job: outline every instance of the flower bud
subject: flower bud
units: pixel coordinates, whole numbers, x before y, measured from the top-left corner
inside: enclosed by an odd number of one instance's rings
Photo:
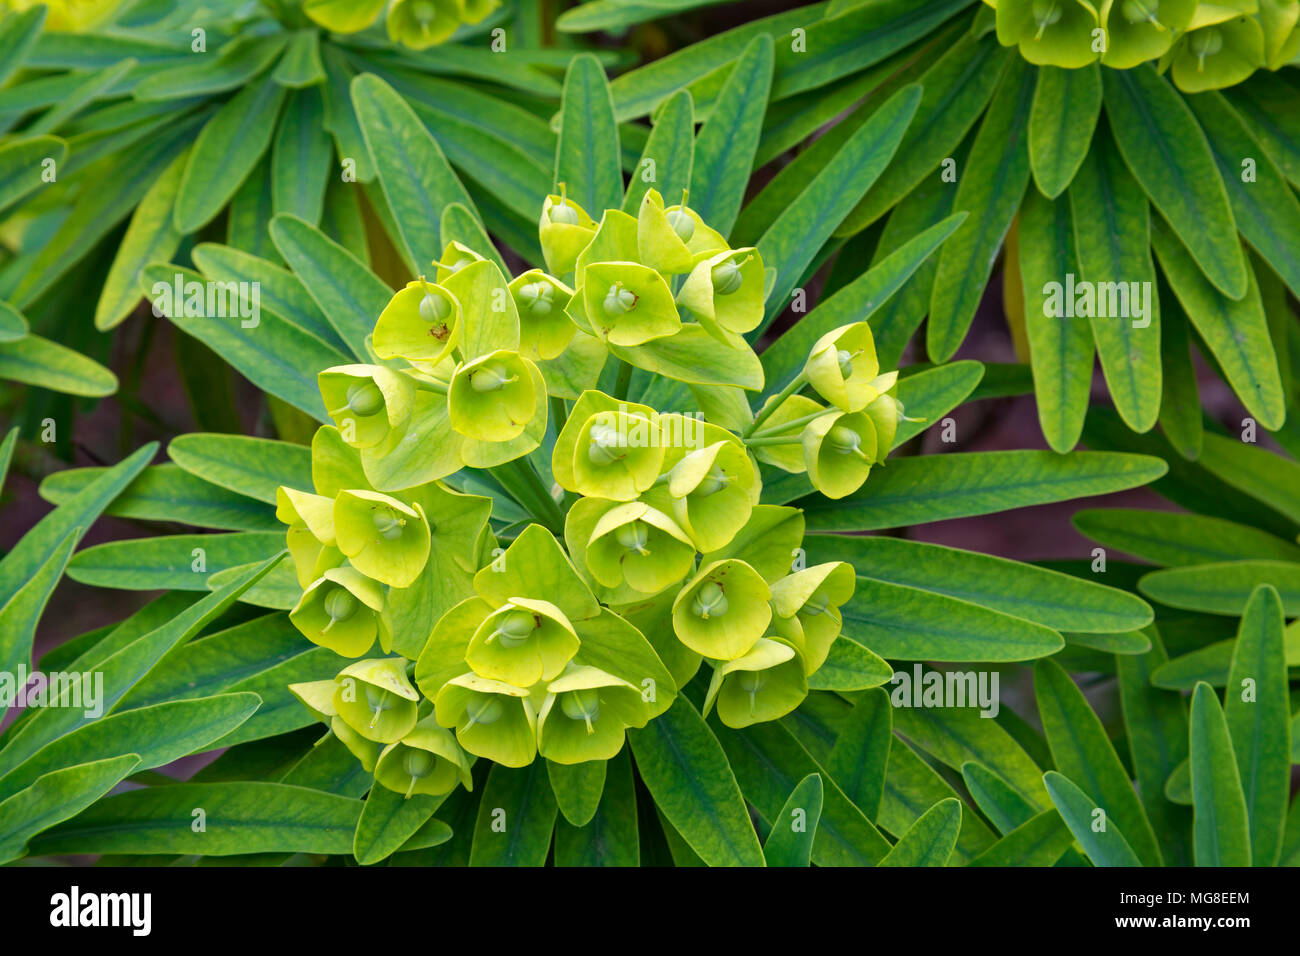
[[[509,767],[525,767],[534,760],[537,750],[536,715],[530,702],[528,690],[506,683],[484,678],[474,673],[467,673],[451,679],[437,693],[434,701],[436,721],[443,727],[454,728],[457,741],[467,752]]]
[[[1198,5],[1194,0],[1123,0],[1103,7],[1107,37],[1106,49],[1101,56],[1102,65],[1118,69],[1129,69],[1143,62],[1160,58],[1169,51],[1176,37],[1184,31],[1191,22]]]
[[[763,635],[771,619],[770,591],[765,581],[751,566],[737,559],[728,559],[707,564],[679,593],[672,607],[673,628],[679,640],[693,651],[713,659],[730,660],[746,654]]]
[[[419,695],[405,675],[406,662],[400,658],[362,660],[350,665],[339,673],[333,701],[336,713],[345,724],[362,737],[383,744],[392,743],[404,737],[416,725]]]
[[[668,486],[673,516],[702,553],[716,551],[727,545],[748,520],[752,510],[758,475],[743,446],[733,441],[720,441],[689,453],[671,469]]]
[[[334,503],[334,517],[338,546],[357,570],[368,577],[397,588],[409,587],[423,570],[429,554],[431,535],[427,520],[418,502],[409,506],[396,498],[380,493],[361,490],[348,490],[340,493]]]
[[[996,12],[997,38],[1004,45],[1018,45],[1022,56],[1031,63],[1069,68],[1080,68],[1098,60],[1098,52],[1093,50],[1093,30],[1100,28],[1097,9],[1082,0],[999,0]]]
[[[1172,61],[1171,74],[1176,85],[1184,92],[1193,93],[1232,86],[1242,82],[1265,61],[1264,31],[1257,19],[1247,16],[1239,17],[1189,30],[1178,40]]]
[[[647,406],[617,402],[598,392],[585,392],[575,405],[555,444],[552,457],[552,468],[556,482],[565,489],[585,496],[630,502],[653,486],[660,473],[665,454],[657,415]]]
[[[744,656],[716,665],[706,697],[703,713],[706,717],[716,703],[719,718],[727,727],[742,728],[759,722],[775,720],[793,711],[807,697],[808,689],[804,665],[796,648],[780,639],[762,638]]]
[[[378,637],[385,654],[391,648],[391,630],[385,614],[386,600],[381,586],[352,567],[337,567],[325,571],[321,577],[308,586],[289,615],[289,619],[302,634],[315,644],[328,648],[345,657],[360,657],[370,651]]]

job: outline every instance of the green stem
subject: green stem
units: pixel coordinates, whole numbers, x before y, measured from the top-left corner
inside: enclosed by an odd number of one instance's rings
[[[521,457],[505,464],[487,469],[532,518],[556,534],[563,534],[564,514],[527,457]]]
[[[555,432],[557,436],[563,429],[567,422],[568,412],[567,405],[564,399],[557,396],[551,396],[549,400],[551,416],[554,422]]]
[[[802,427],[825,415],[834,413],[835,409],[821,409],[808,415],[772,426],[756,433],[755,437],[767,437],[782,434],[790,431],[802,429]]]
[[[755,433],[766,419],[782,405],[789,398],[802,389],[807,382],[806,374],[802,371],[793,379],[759,412],[754,421],[743,433],[746,438]]]
[[[749,447],[757,447],[781,445],[797,445],[803,443],[799,437],[787,437],[773,436],[771,437],[765,437],[745,438],[745,444]]]
[[[614,391],[614,398],[619,401],[626,401],[630,385],[633,369],[632,365],[624,361],[620,360],[620,365]]]

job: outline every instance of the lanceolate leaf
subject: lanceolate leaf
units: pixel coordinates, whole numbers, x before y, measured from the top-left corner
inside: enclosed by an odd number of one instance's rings
[[[695,160],[690,179],[691,191],[690,206],[725,237],[730,234],[744,197],[762,129],[773,70],[773,39],[767,35],[759,35],[749,42],[732,70],[709,118],[702,127],[695,145]]]
[[[266,559],[284,548],[285,538],[283,532],[238,532],[229,534],[190,534],[115,541],[85,549],[75,556],[69,568],[69,577],[82,583],[135,590],[173,589],[204,591],[208,577],[223,570]]]
[[[1292,617],[1300,615],[1300,563],[1277,561],[1251,560],[1196,565],[1153,572],[1143,577],[1139,585],[1143,594],[1165,605],[1215,614],[1236,615],[1243,613],[1251,595],[1260,585],[1272,585],[1280,595],[1285,612]]]
[[[560,866],[631,866],[640,863],[640,840],[637,823],[638,809],[629,749],[625,747],[615,758],[608,762],[607,777],[595,815],[583,827],[576,827],[563,818],[557,819],[555,834],[555,865]]]
[[[1062,309],[1061,289],[1078,270],[1069,203],[1063,199],[1049,200],[1030,190],[1021,209],[1018,234],[1019,264],[1024,298],[1025,324],[1029,345],[1040,425],[1050,447],[1059,452],[1068,452],[1077,444],[1087,409],[1094,354],[1091,330],[1082,317],[1072,315],[1073,309]],[[1049,307],[1053,302],[1051,290],[1056,288],[1055,308]]]
[[[1068,197],[1072,215],[1080,278],[1096,293],[1089,320],[1110,391],[1119,413],[1133,430],[1141,432],[1151,428],[1159,412],[1162,387],[1160,298],[1156,295],[1155,273],[1149,246],[1149,204],[1145,193],[1130,173],[1103,127],[1099,127],[1091,148],[1069,188]]]
[[[874,689],[866,692],[858,701],[845,723],[844,729],[836,739],[826,762],[826,769],[848,798],[874,823],[878,814],[882,798],[892,738],[892,707],[886,689]]]
[[[1083,534],[1109,548],[1135,555],[1165,566],[1183,566],[1258,558],[1300,562],[1300,547],[1259,529],[1206,515],[1133,509],[1097,509],[1075,512],[1073,524]]]
[[[1251,858],[1255,866],[1273,866],[1281,851],[1290,787],[1290,714],[1282,606],[1274,588],[1263,585],[1253,593],[1243,616],[1225,692],[1225,715],[1236,758],[1250,825]]]
[[[1209,146],[1190,109],[1165,78],[1160,77],[1149,63],[1130,70],[1102,70],[1107,114],[1120,151],[1133,174],[1214,287],[1229,298],[1240,299],[1248,290],[1247,265],[1236,236],[1236,225]]]
[[[881,862],[878,866],[945,866],[956,845],[962,813],[960,800],[948,799],[937,804],[920,817]]]
[[[618,130],[615,123],[614,106],[604,69],[593,55],[578,55],[571,63],[566,76],[555,168],[555,184],[565,183],[568,195],[580,206],[598,219],[602,210],[620,207],[623,193]]]
[[[139,764],[139,757],[133,753],[54,771],[36,780],[32,785],[0,803],[0,864],[24,856],[24,847],[33,836],[58,822],[78,814],[113,788]]]
[[[762,851],[749,820],[737,781],[717,739],[691,703],[680,694],[668,711],[651,721],[644,729],[627,732],[638,769],[658,808],[698,854],[710,865],[763,865]]]
[[[418,831],[427,824],[441,802],[440,798],[419,794],[406,797],[377,784],[372,789],[361,810],[354,839],[353,853],[358,863],[365,865],[378,863],[400,848]],[[451,838],[451,829],[444,826],[446,840]]]
[[[73,548],[82,533],[80,528],[70,530],[67,535],[15,594],[0,609],[0,672],[11,674],[28,665],[32,656],[33,640],[37,626],[54,589],[62,577]]]
[[[601,799],[606,777],[606,761],[592,761],[571,765],[558,764],[548,760],[546,764],[549,782],[560,811],[566,820],[577,827],[585,826],[596,812]]]
[[[31,334],[8,341],[0,341],[0,380],[16,381],[72,395],[99,397],[114,394],[119,382],[113,372],[93,360],[54,341]]]
[[[1030,176],[1027,134],[1035,75],[1033,68],[1013,57],[989,108],[971,150],[966,170],[959,170],[954,210],[969,213],[969,218],[940,252],[927,332],[927,350],[934,361],[946,361],[956,352],[970,325],[1004,237],[1023,196]]]
[[[822,808],[823,794],[822,777],[817,774],[809,774],[794,789],[773,822],[772,828],[763,848],[767,866],[808,866]]]
[[[312,489],[311,450],[305,446],[268,439],[234,435],[191,433],[175,437],[168,446],[167,455],[180,467],[207,482],[270,504],[276,504],[276,489],[282,485],[304,491]]]
[[[293,94],[277,132],[272,151],[272,195],[274,212],[293,214],[313,224],[319,223],[328,179],[332,166],[332,143],[323,125],[324,108],[320,91],[306,88]]]
[[[275,782],[186,783],[131,791],[105,799],[77,818],[43,834],[31,847],[33,854],[194,854],[213,856],[274,852],[350,854],[363,802],[321,791],[277,783]],[[196,809],[202,811],[203,828],[196,827]]]
[[[897,459],[874,471],[862,489],[838,501],[815,497],[801,500],[809,531],[876,530],[1107,493],[1141,485],[1166,473],[1165,462],[1148,456],[1101,452],[1072,453],[1067,457],[1037,450],[978,453],[958,453]]]
[[[376,76],[363,74],[352,81],[352,99],[373,162],[389,206],[393,210],[407,265],[415,273],[428,270],[431,262],[441,256],[440,222],[444,208],[455,201],[473,209],[473,203],[434,139],[413,111],[390,86]]]
[[[802,278],[802,274],[854,203],[877,178],[893,156],[915,112],[921,96],[920,88],[914,85],[902,89],[880,107],[864,125],[854,133],[830,162],[819,172],[795,201],[767,230],[756,244],[766,263],[780,264],[775,286],[768,297],[766,322],[748,336],[752,339],[789,304],[788,299]]]
[[[1190,724],[1190,764],[1194,811],[1194,839],[1196,866],[1249,866],[1252,861],[1248,813],[1233,745],[1223,711],[1213,689],[1203,681],[1197,685],[1192,697]]]
[[[857,569],[860,577],[934,591],[1060,630],[1102,633],[1137,629],[1151,622],[1151,609],[1135,596],[1115,588],[1062,573],[993,556],[922,542],[883,536],[808,535],[804,545],[812,564],[835,560],[847,561]]]
[[[1100,67],[1095,63],[1079,70],[1040,65],[1028,131],[1031,169],[1037,186],[1044,196],[1055,200],[1070,184],[1084,159],[1094,135],[1102,100]]]
[[[651,188],[657,189],[670,205],[680,198],[682,190],[691,187],[694,164],[695,130],[692,99],[688,91],[682,91],[668,100],[656,119],[640,160],[631,176],[622,205],[623,211],[635,216],[647,191]],[[691,206],[699,213],[699,197],[691,197]],[[716,220],[701,212],[702,218],[716,226]]]
[[[1096,825],[1098,808],[1093,800],[1068,778],[1053,770],[1044,774],[1044,782],[1061,816],[1094,865],[1110,867],[1137,867],[1142,865],[1115,822],[1108,819],[1100,830]]]
[[[472,866],[542,866],[546,858],[557,813],[557,806],[548,781],[544,760],[535,760],[527,767],[515,769],[493,764],[480,803],[469,863]]]
[[[967,865],[978,867],[1034,866],[1043,867],[1053,866],[1069,849],[1073,841],[1073,835],[1063,823],[1060,814],[1054,809],[1043,811],[1009,832],[1006,836]]]
[[[1300,464],[1258,447],[1223,436],[1210,434],[1204,440],[1205,450],[1200,462],[1205,468],[1228,485],[1263,503],[1293,521],[1300,523],[1300,502],[1294,492],[1300,477]]]
[[[1145,865],[1161,865],[1161,855],[1154,833],[1130,781],[1100,721],[1077,686],[1061,666],[1051,661],[1040,661],[1035,666],[1035,689],[1039,712],[1056,767],[1071,780],[1077,782],[1107,815],[1107,825],[1116,825]]]

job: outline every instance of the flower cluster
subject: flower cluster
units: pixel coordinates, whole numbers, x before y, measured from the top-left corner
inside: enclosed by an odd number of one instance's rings
[[[608,209],[598,224],[562,191],[544,202],[539,233],[549,272],[533,269],[508,281],[496,262],[453,240],[430,271],[393,295],[369,339],[374,362],[325,369],[318,380],[332,424],[319,428],[312,445],[313,490],[280,488],[277,509],[303,594],[289,618],[310,641],[357,660],[333,679],[291,688],[385,786],[400,793],[443,794],[464,783],[474,756],[516,768],[541,757],[566,765],[617,755],[628,729],[645,727],[708,662],[703,708],[733,728],[779,718],[799,705],[842,628],[841,608],[855,590],[854,569],[841,562],[805,567],[801,511],[762,503],[761,463],[807,476],[816,490],[836,498],[857,490],[893,443],[903,406],[892,395],[898,373],[879,374],[870,328],[864,322],[833,329],[818,339],[800,373],[753,414],[743,398],[714,415],[665,411],[627,398],[635,373],[650,373],[649,385],[673,379],[712,395],[762,387],[761,365],[744,336],[763,322],[767,273],[756,248],[733,249],[685,203],[666,208],[658,192],[648,191],[636,216]]]
[[[478,24],[500,5],[499,0],[355,0],[349,3],[340,3],[335,0],[305,0],[303,8],[308,17],[324,28],[339,33],[356,33],[370,26],[387,7],[385,19],[389,38],[410,48],[421,50],[447,41],[463,24]]]
[[[1017,46],[1027,61],[1075,69],[1095,63],[1124,70],[1154,60],[1162,72],[1169,69],[1178,88],[1190,93],[1238,84],[1258,68],[1279,69],[1300,51],[1300,5],[1253,2],[1199,3],[1195,0],[1110,0],[1099,3],[1076,0],[985,0],[996,9],[996,37],[1004,46]]]

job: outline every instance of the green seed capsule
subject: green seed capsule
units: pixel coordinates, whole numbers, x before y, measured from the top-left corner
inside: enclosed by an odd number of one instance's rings
[[[406,522],[404,518],[400,518],[391,508],[385,506],[375,507],[372,519],[375,527],[382,537],[389,541],[399,539]]]
[[[363,416],[370,416],[378,413],[383,409],[385,403],[383,393],[372,381],[356,382],[347,389],[347,403],[349,408],[357,414]]]
[[[1054,0],[1034,0],[1032,7],[1032,15],[1034,20],[1038,25],[1038,30],[1034,39],[1040,39],[1048,26],[1053,25],[1060,21],[1063,15],[1063,11],[1059,3]]]
[[[372,712],[373,716],[369,725],[371,729],[375,728],[384,712],[395,708],[401,703],[402,699],[393,693],[373,685],[364,685],[367,708]]]
[[[1192,32],[1189,43],[1192,53],[1199,59],[1198,69],[1202,68],[1205,57],[1213,56],[1221,51],[1223,44],[1223,38],[1221,33],[1217,28],[1210,27]]]
[[[846,350],[840,349],[837,354],[838,363],[841,374],[846,380],[852,375],[853,367],[853,355]]]
[[[560,203],[552,206],[549,211],[549,216],[552,223],[571,225],[577,225],[579,222],[579,217],[577,211],[562,199]]]
[[[719,468],[715,464],[692,492],[697,497],[706,498],[720,491],[729,485],[732,479]]]
[[[862,439],[858,433],[847,427],[838,425],[830,429],[826,441],[832,449],[841,454],[850,454],[858,451]]]
[[[469,718],[469,727],[475,724],[489,725],[500,719],[505,714],[505,707],[498,695],[492,694],[478,697],[468,703],[466,713]]]
[[[610,426],[604,425],[596,425],[590,431],[590,442],[587,453],[589,461],[594,465],[601,466],[610,464],[622,457],[622,451],[617,430]]]
[[[634,307],[637,301],[637,296],[630,291],[623,287],[621,283],[615,283],[608,291],[603,303],[604,311],[610,315],[616,315],[626,313]]]
[[[323,607],[326,613],[331,618],[331,624],[327,628],[337,622],[349,620],[358,609],[359,603],[355,597],[343,587],[334,586],[324,598]]]
[[[1135,24],[1142,22],[1150,22],[1162,31],[1164,27],[1155,19],[1159,5],[1158,0],[1124,0],[1120,8],[1123,16],[1128,22]]]
[[[475,260],[467,256],[458,259],[450,265],[446,267],[453,274],[473,263]]]
[[[743,282],[743,277],[739,266],[733,260],[727,260],[713,267],[711,274],[713,287],[716,294],[725,295],[733,294],[739,290]]]
[[[695,233],[695,221],[681,209],[667,213],[667,221],[677,236],[684,242],[689,242]]]
[[[560,697],[561,709],[566,716],[575,721],[581,720],[586,722],[590,732],[591,728],[591,722],[599,717],[599,700],[597,691],[593,689],[584,689],[563,693]]]
[[[416,748],[404,748],[406,752],[403,757],[403,768],[406,774],[413,778],[419,779],[428,776],[434,769],[437,761],[434,755],[426,751]]]
[[[526,283],[520,287],[519,297],[529,311],[540,315],[549,313],[552,309],[552,301],[555,288],[546,282]]]
[[[728,600],[720,585],[714,582],[710,581],[702,585],[695,597],[692,609],[695,615],[703,619],[709,619],[723,616],[728,610]]]
[[[485,393],[499,390],[517,380],[515,376],[510,376],[500,364],[494,363],[487,363],[470,374],[470,386],[476,393]]]
[[[442,296],[427,292],[419,304],[419,314],[424,321],[430,324],[445,320],[450,314],[452,310],[451,304]]]
[[[497,626],[496,636],[500,638],[501,647],[509,648],[516,647],[523,643],[533,632],[536,628],[536,621],[531,613],[517,610],[502,616]]]
[[[623,548],[641,554],[649,554],[645,546],[648,540],[649,529],[643,521],[633,521],[617,529],[616,534],[617,541]]]

